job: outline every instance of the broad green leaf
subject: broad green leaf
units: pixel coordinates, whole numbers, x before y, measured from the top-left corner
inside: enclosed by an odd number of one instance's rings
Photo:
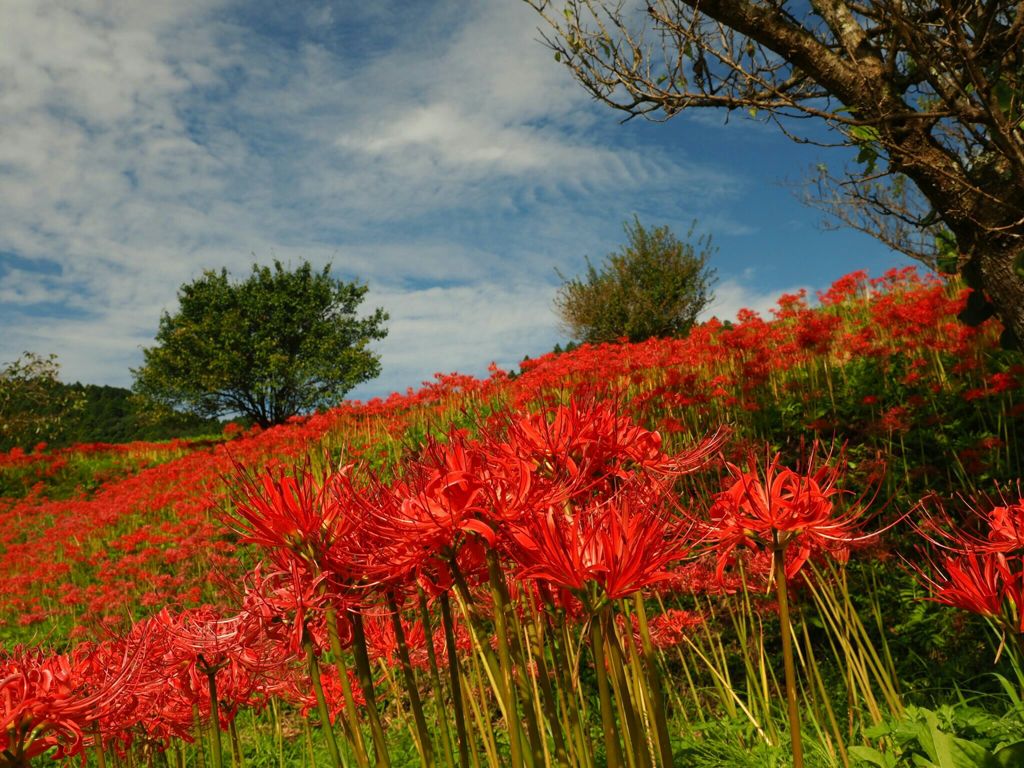
[[[880,137],[878,129],[872,126],[853,126],[850,130],[850,134],[857,142],[877,142]]]
[[[880,768],[895,768],[897,764],[897,759],[894,755],[885,753],[871,747],[859,745],[849,747],[848,752],[851,757],[857,760],[877,766]]]
[[[1017,768],[1024,765],[1024,741],[1020,741],[1015,743],[1007,745],[997,750],[994,755],[995,764],[1002,768]]]

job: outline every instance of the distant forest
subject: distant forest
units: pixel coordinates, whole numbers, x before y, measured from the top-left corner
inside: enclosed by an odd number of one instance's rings
[[[220,433],[223,427],[222,422],[167,410],[157,410],[141,401],[129,389],[112,386],[74,383],[59,385],[78,394],[84,399],[82,407],[65,417],[58,431],[45,437],[50,447],[61,447],[72,444],[97,442],[118,443],[140,440],[151,441]]]

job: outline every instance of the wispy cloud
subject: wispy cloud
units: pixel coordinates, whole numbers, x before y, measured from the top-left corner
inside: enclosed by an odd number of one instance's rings
[[[392,314],[389,338],[380,346],[386,374],[372,390],[403,389],[443,369],[482,371],[492,359],[507,365],[558,340],[551,308],[555,266],[572,273],[585,253],[598,258],[621,242],[620,222],[633,211],[684,227],[696,215],[742,232],[724,205],[741,190],[744,180],[682,152],[632,138],[628,143],[607,113],[597,109],[536,42],[536,18],[523,3],[432,3],[411,15],[405,3],[236,3],[225,0],[180,0],[174,3],[14,0],[5,6],[0,47],[0,249],[22,261],[5,269],[0,295],[0,360],[29,349],[60,354],[67,378],[126,385],[164,310],[174,309],[177,288],[207,268],[226,266],[240,277],[254,260],[334,262],[338,274],[370,282],[369,306],[384,305]],[[41,272],[25,263],[58,265]]]
[[[739,311],[745,309],[754,311],[768,318],[772,309],[776,307],[779,297],[784,294],[794,294],[806,286],[795,286],[781,290],[759,287],[753,271],[749,271],[743,276],[726,278],[714,287],[715,299],[701,314],[699,319],[703,321],[715,317],[723,321],[734,321]],[[813,295],[813,291],[808,290],[809,295]]]

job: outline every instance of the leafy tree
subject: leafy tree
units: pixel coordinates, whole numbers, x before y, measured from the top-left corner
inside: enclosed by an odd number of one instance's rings
[[[635,217],[624,226],[629,242],[617,252],[609,254],[599,270],[588,259],[586,277],[566,280],[560,288],[555,300],[556,309],[569,335],[582,342],[601,343],[625,337],[632,341],[640,341],[653,337],[681,336],[692,326],[700,312],[713,298],[710,289],[715,272],[706,265],[712,250],[709,237],[700,237],[695,245],[680,241],[667,226],[646,230]],[[692,226],[688,238],[693,234]]]
[[[995,312],[1005,324],[1004,344],[1024,343],[1024,8],[1018,0],[641,0],[635,3],[607,0],[527,0],[548,22],[547,44],[594,97],[630,115],[664,120],[693,107],[741,109],[775,123],[788,137],[820,143],[820,137],[806,132],[807,117],[834,130],[838,143],[857,148],[857,160],[830,184],[832,209],[889,243],[963,276],[977,292],[972,313],[975,321]]]
[[[379,356],[367,348],[371,341],[385,338],[387,314],[379,307],[369,317],[358,318],[355,311],[369,289],[364,285],[340,281],[330,277],[330,264],[317,274],[308,262],[291,271],[275,260],[273,269],[255,264],[247,281],[231,283],[226,270],[204,272],[203,276],[179,289],[179,311],[162,315],[155,346],[144,350],[144,365],[134,371],[136,392],[172,407],[184,407],[205,417],[240,412],[263,426],[281,423],[291,416],[336,403],[356,384],[380,375]]]
[[[43,356],[26,351],[17,359],[7,364],[0,372],[0,451],[16,447],[26,448],[33,443],[49,440],[59,430],[63,422],[82,407],[81,396],[61,383],[58,378],[60,366],[55,355]]]

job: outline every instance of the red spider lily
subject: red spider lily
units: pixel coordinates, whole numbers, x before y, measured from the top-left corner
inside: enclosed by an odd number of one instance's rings
[[[492,526],[484,519],[489,510],[485,495],[487,472],[479,445],[459,432],[451,432],[446,443],[429,440],[419,461],[407,465],[402,478],[389,486],[376,482],[362,493],[352,493],[351,503],[359,508],[358,514],[365,520],[360,542],[364,580],[375,583],[387,581],[392,588],[422,576],[429,583],[450,582],[446,575],[446,563],[460,556],[464,548],[480,535],[493,544],[495,534]]]
[[[338,470],[321,483],[316,480],[310,470],[297,471],[294,475],[275,476],[270,471],[258,479],[249,479],[243,484],[232,522],[245,541],[255,543],[263,547],[282,570],[289,570],[291,564],[298,563],[314,575],[319,573],[328,553],[341,542],[350,540],[358,528],[358,521],[347,513],[351,510],[341,502],[347,491],[346,484],[351,465]]]
[[[217,709],[224,725],[233,718],[239,707],[251,702],[264,676],[275,674],[286,660],[280,645],[271,641],[258,615],[244,612],[235,616],[220,618],[211,608],[205,607],[173,615],[165,609],[150,621],[167,637],[166,651],[162,661],[168,681],[177,688],[189,704],[196,704],[204,714],[212,710],[209,694],[211,677],[215,681],[218,694]]]
[[[663,613],[650,617],[648,621],[648,631],[651,643],[654,648],[665,649],[674,647],[682,643],[689,631],[705,622],[705,617],[697,612],[678,609],[670,609]],[[620,631],[631,637],[638,651],[643,652],[642,636],[637,615],[631,615],[630,629],[626,631],[626,618],[620,614],[615,617]]]
[[[321,681],[332,725],[343,712],[346,704],[343,689],[337,668],[333,665],[328,665],[320,670]],[[300,705],[300,712],[304,717],[316,708],[317,703],[314,695],[307,692],[312,689],[312,682],[307,678],[294,688],[292,699]],[[358,708],[365,706],[365,700],[356,675],[354,671],[348,669],[349,686],[354,702]]]
[[[370,612],[364,612],[363,619],[371,658],[381,660],[396,668],[400,662],[398,640],[393,627],[391,616],[380,609]],[[409,654],[410,661],[413,667],[426,670],[429,665],[429,657],[427,651],[427,639],[422,622],[401,618],[402,629]],[[443,629],[437,628],[432,639],[435,657],[441,657],[445,650]]]
[[[702,614],[696,612],[677,609],[670,609],[665,612],[654,616],[649,621],[649,632],[652,644],[657,648],[666,648],[680,645],[688,631],[704,623],[706,619]]]
[[[989,528],[987,545],[991,549],[1008,554],[1012,552],[1021,553],[1024,549],[1024,498],[1020,498],[1016,503],[993,507],[987,516]]]
[[[28,765],[32,758],[54,748],[57,759],[78,754],[91,742],[103,718],[116,718],[130,703],[137,685],[136,676],[145,651],[144,647],[127,649],[114,666],[98,669],[94,657],[98,652],[94,647],[85,646],[70,655],[44,655],[41,651],[18,648],[0,659],[0,767],[15,768]]]
[[[1018,578],[1010,573],[1003,558],[996,553],[964,553],[943,558],[939,575],[932,577],[922,575],[922,579],[932,588],[932,600],[991,618],[1000,617],[1008,586]]]
[[[526,516],[518,523],[511,524],[507,533],[509,553],[519,566],[519,578],[543,581],[554,587],[568,589],[582,595],[592,584],[600,588],[600,594],[589,596],[612,601],[672,578],[667,566],[687,556],[689,541],[664,484],[643,478],[628,484],[612,497],[579,508],[550,509]]]
[[[672,456],[664,451],[660,434],[637,425],[609,402],[581,400],[573,397],[568,404],[515,419],[509,424],[507,437],[495,446],[507,455],[517,457],[533,467],[535,475],[553,480],[576,492],[583,491],[612,477],[624,479],[639,470],[659,474],[683,474],[697,469],[720,447],[725,434],[719,433],[687,451]],[[548,499],[549,504],[557,503],[557,499]]]
[[[734,549],[742,544],[770,550],[796,548],[796,556],[786,562],[786,576],[791,579],[799,570],[815,548],[831,551],[856,541],[865,507],[857,502],[844,514],[836,513],[835,500],[842,492],[836,486],[840,473],[839,468],[824,465],[803,475],[780,465],[781,455],[775,454],[761,474],[756,470],[744,471],[732,464],[727,465],[736,481],[716,496],[710,511],[709,538],[716,542],[719,553],[717,573],[722,574]]]
[[[290,570],[274,572],[264,576],[259,566],[246,577],[247,584],[242,603],[242,614],[247,615],[257,622],[266,638],[292,656],[300,657],[304,654],[303,643],[307,632],[312,634],[316,648],[327,647],[318,630],[332,596],[324,586],[327,579],[324,575],[311,578],[293,565]],[[352,642],[352,629],[349,622],[339,616],[337,620],[338,636],[344,648]]]
[[[967,523],[962,525],[943,509],[941,502],[933,495],[915,505],[914,511],[922,513],[923,519],[914,526],[928,544],[955,553],[993,552],[1005,555],[1024,555],[1024,497],[1012,503],[1004,497],[1000,498],[1001,504],[993,505],[991,500],[966,500],[968,511]],[[981,510],[986,506],[990,507],[987,512]]]
[[[980,535],[968,535],[963,530],[947,529],[948,516],[930,517],[922,530],[932,544],[951,550],[949,554],[942,557],[940,565],[931,564],[932,576],[920,567],[914,567],[919,579],[929,587],[934,601],[972,612],[996,621],[1005,630],[1024,634],[1024,541],[1021,527],[1024,522],[1024,498],[1015,503],[1006,503],[994,507],[986,514],[977,513],[986,530]]]
[[[691,449],[670,456],[661,449],[661,435],[637,426],[608,403],[572,401],[568,405],[513,420],[504,439],[490,438],[487,449],[492,466],[512,466],[505,476],[516,477],[515,468],[526,468],[527,480],[519,482],[519,492],[493,495],[494,517],[502,521],[503,544],[521,567],[521,577],[543,581],[554,587],[582,592],[590,584],[598,584],[605,597],[611,600],[664,580],[668,564],[683,557],[687,550],[670,499],[671,477],[697,469],[722,442],[723,434],[712,436]]]

